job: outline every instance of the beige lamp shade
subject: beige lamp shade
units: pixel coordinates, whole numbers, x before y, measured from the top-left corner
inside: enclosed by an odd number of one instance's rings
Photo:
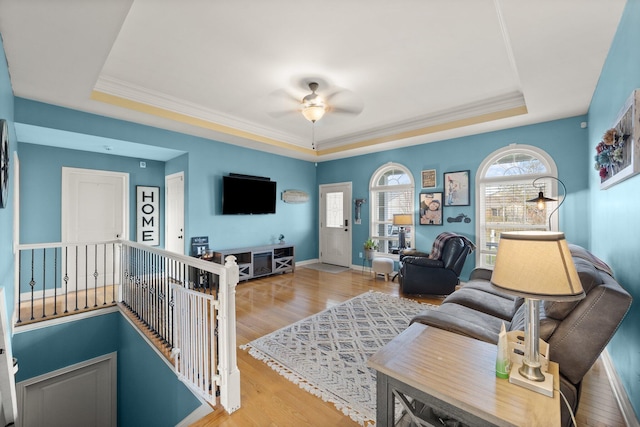
[[[412,225],[412,223],[413,219],[411,214],[394,214],[393,219],[393,225],[397,225],[401,226]]]
[[[507,232],[501,233],[495,265],[491,280],[492,284],[511,294],[527,298],[560,301],[578,300],[585,296],[563,232],[522,232]]]

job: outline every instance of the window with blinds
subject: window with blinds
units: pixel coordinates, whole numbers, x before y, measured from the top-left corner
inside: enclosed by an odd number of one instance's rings
[[[546,194],[556,194],[555,180],[543,177],[556,175],[553,160],[541,150],[515,146],[517,148],[509,147],[488,157],[480,167],[477,182],[477,198],[478,214],[476,243],[477,247],[477,267],[493,268],[501,233],[507,231],[536,230],[547,230],[549,215],[557,207],[557,202],[547,203],[545,209],[539,210],[536,204],[527,201],[536,198],[541,190]],[[557,230],[557,219],[551,223],[553,228]]]
[[[372,239],[378,242],[378,252],[388,254],[398,254],[399,240],[398,236],[399,226],[393,226],[393,220],[394,214],[409,214],[414,218],[414,183],[410,171],[400,164],[387,164],[377,170],[372,177],[370,185],[371,215],[371,229],[370,234]],[[408,247],[413,247],[413,224],[405,226],[406,234],[406,243]]]

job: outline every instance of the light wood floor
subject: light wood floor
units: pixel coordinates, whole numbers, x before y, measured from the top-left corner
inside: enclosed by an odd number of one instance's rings
[[[274,276],[240,283],[237,287],[237,343],[241,345],[367,291],[372,290],[398,295],[399,289],[397,282],[386,282],[380,277],[375,279],[367,273],[354,270],[338,274],[326,273],[300,267],[294,273]],[[241,375],[241,408],[230,415],[218,409],[208,416],[193,424],[192,427],[303,426],[334,426],[355,427],[359,425],[335,408],[333,404],[324,402],[285,379],[263,363],[248,355],[246,351],[238,350],[238,365]],[[624,422],[612,394],[602,363],[598,361],[584,379],[581,402],[576,421],[580,427],[624,426]],[[425,302],[440,304],[440,299],[413,298]]]

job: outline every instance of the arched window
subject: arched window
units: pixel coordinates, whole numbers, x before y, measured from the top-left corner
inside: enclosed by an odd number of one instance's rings
[[[556,179],[542,178],[546,176],[557,177],[557,168],[552,158],[545,152],[537,147],[514,144],[491,153],[479,167],[476,178],[476,189],[477,223],[476,238],[477,242],[476,267],[493,268],[500,235],[502,231],[549,230],[549,216],[558,205],[558,202],[548,203],[545,209],[539,210],[536,204],[526,201],[535,198],[541,190],[547,195],[558,195]],[[558,212],[556,211],[550,221],[552,230],[558,230]]]
[[[414,210],[414,181],[411,172],[404,166],[394,163],[388,163],[376,170],[372,176],[370,183],[371,227],[369,236],[379,244],[378,252],[386,254],[397,254],[399,243],[398,233],[401,227],[393,224],[394,214],[408,214],[411,218],[411,225],[405,225],[406,239],[406,247],[412,247],[414,238],[413,227],[415,219]]]

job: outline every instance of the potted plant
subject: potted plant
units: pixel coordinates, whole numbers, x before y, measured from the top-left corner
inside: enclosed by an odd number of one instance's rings
[[[368,260],[372,260],[374,257],[375,250],[376,252],[378,248],[378,243],[373,240],[369,238],[368,240],[364,242],[364,246],[365,258]]]

